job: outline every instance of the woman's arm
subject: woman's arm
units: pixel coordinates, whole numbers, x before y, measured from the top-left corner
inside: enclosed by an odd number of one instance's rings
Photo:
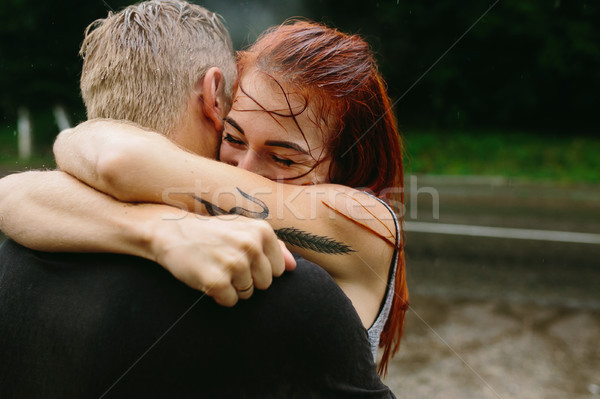
[[[193,288],[202,290],[224,305],[231,306],[239,299],[235,287],[247,286],[252,279],[256,288],[265,289],[271,284],[272,276],[279,276],[284,270],[283,255],[275,235],[266,222],[238,217],[236,221],[219,218],[204,218],[166,205],[122,203],[85,185],[78,180],[60,171],[15,173],[0,180],[0,228],[8,237],[35,250],[81,252],[106,252],[136,255],[159,262],[176,277]],[[293,265],[289,252],[286,256],[290,269]],[[239,295],[245,299],[251,295],[252,290]]]
[[[123,201],[163,203],[179,207],[196,213],[213,214],[237,213],[256,218],[267,219],[281,238],[304,257],[323,266],[339,281],[373,281],[373,277],[385,282],[393,250],[388,243],[395,240],[393,219],[387,209],[375,199],[354,189],[335,185],[298,186],[277,183],[250,172],[186,152],[160,134],[149,132],[133,126],[104,120],[86,122],[78,127],[60,134],[54,147],[57,164],[64,170],[90,185]],[[348,254],[358,254],[364,265],[359,268],[348,267]],[[355,264],[362,263],[353,257]]]
[[[12,239],[35,250],[54,252],[70,250],[74,252],[104,252],[125,253],[147,258],[152,256],[149,243],[151,235],[146,231],[149,223],[142,223],[143,219],[138,219],[138,223],[126,223],[137,216],[136,207],[131,204],[120,204],[112,198],[100,193],[67,174],[59,171],[33,171],[9,175],[0,180],[0,229]]]

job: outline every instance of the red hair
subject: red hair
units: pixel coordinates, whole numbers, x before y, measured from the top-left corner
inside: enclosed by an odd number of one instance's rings
[[[295,119],[310,103],[321,126],[325,126],[325,147],[331,161],[329,182],[357,188],[366,188],[388,202],[399,201],[401,211],[404,205],[402,154],[401,140],[384,81],[378,71],[376,62],[368,44],[357,35],[348,35],[314,22],[300,21],[290,21],[265,32],[251,48],[238,54],[238,67],[240,76],[245,67],[255,68],[269,75],[283,89],[277,78],[297,89],[304,97],[306,104],[302,111],[285,115]],[[380,345],[383,349],[383,356],[378,369],[381,374],[386,374],[389,360],[398,350],[402,334],[405,313],[408,307],[408,293],[405,270],[403,239],[399,239],[397,270],[394,285],[395,292],[390,313],[381,336]],[[398,218],[402,224],[403,219],[402,210]]]

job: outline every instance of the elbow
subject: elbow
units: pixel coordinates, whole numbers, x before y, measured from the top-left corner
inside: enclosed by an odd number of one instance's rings
[[[57,169],[62,169],[63,162],[69,151],[67,143],[69,139],[73,133],[73,129],[67,129],[60,132],[57,136],[53,145],[53,152],[57,166]]]
[[[4,213],[8,211],[7,207],[5,206],[12,198],[15,194],[19,192],[16,188],[18,187],[18,181],[19,177],[23,178],[29,174],[36,173],[34,172],[24,172],[8,175],[0,179],[0,221]]]
[[[129,177],[135,166],[137,155],[142,147],[137,139],[124,139],[117,140],[106,146],[105,150],[99,154],[96,163],[95,173],[101,189],[115,198],[123,202],[130,202],[134,200],[131,194]]]
[[[0,180],[0,230],[4,232],[6,231],[6,225],[8,222],[8,211],[10,198],[11,188],[11,177],[10,175],[1,179]]]
[[[6,235],[14,238],[15,232],[19,230],[14,222],[14,210],[16,206],[25,204],[28,198],[27,193],[23,191],[23,186],[29,182],[29,177],[41,172],[22,172],[9,175],[0,179],[0,230],[6,234]]]
[[[61,133],[55,143],[54,148],[57,165],[63,170],[92,187],[113,197],[123,202],[132,202],[140,200],[134,188],[140,186],[140,167],[147,165],[156,155],[162,152],[155,149],[158,137],[168,141],[166,138],[117,121],[102,121],[87,121],[72,130]]]
[[[123,133],[120,126],[114,122],[92,120],[85,122],[74,128],[65,130],[60,133],[54,143],[53,150],[57,165],[62,170],[96,189],[112,196],[122,201],[128,201],[127,183],[128,171],[132,170],[136,158],[144,144],[140,137]]]

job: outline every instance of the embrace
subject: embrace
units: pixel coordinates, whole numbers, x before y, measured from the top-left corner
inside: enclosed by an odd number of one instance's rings
[[[5,357],[0,372],[0,397],[163,397],[394,397],[376,374],[377,347],[382,349],[378,370],[382,376],[399,347],[408,303],[401,220],[393,209],[403,205],[402,145],[385,85],[368,44],[362,39],[310,21],[292,20],[268,30],[251,46],[234,57],[230,37],[217,14],[179,0],[154,0],[136,4],[89,25],[82,46],[81,90],[89,120],[60,134],[53,147],[59,170],[20,173],[0,179],[0,228],[9,238],[0,249],[0,352]]]

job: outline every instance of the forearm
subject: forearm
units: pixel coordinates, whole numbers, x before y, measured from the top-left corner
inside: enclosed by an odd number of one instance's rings
[[[100,193],[63,172],[30,172],[12,175],[0,180],[0,228],[11,238],[29,248],[46,251],[123,253],[143,257],[158,262],[177,278],[191,287],[205,292],[219,303],[228,306],[234,305],[239,298],[248,298],[253,290],[238,290],[239,285],[247,286],[249,280],[257,289],[266,289],[271,283],[273,276],[279,276],[286,268],[293,269],[295,263],[290,252],[283,253],[272,230],[266,222],[240,218],[234,221],[215,218],[200,218],[196,215],[164,205],[152,204],[126,204]]]
[[[67,134],[62,133],[54,146],[57,163],[61,168],[94,187],[122,201],[163,203],[193,212],[214,215],[233,213],[267,220],[283,240],[304,257],[325,267],[332,275],[345,277],[356,270],[348,267],[344,255],[359,252],[370,264],[387,266],[388,261],[380,262],[381,254],[391,255],[392,251],[385,245],[394,243],[393,224],[390,213],[375,199],[350,188],[332,185],[299,186],[277,183],[251,172],[186,152],[163,136],[131,126],[113,122],[87,122]],[[387,237],[387,242],[378,238],[372,231]],[[357,228],[357,223],[367,228]]]
[[[105,119],[97,119],[84,122],[74,128],[63,131],[58,135],[53,148],[56,161],[58,168],[94,188],[115,198],[123,200],[129,190],[119,190],[123,180],[111,181],[110,174],[106,173],[107,167],[116,164],[127,150],[128,145],[137,145],[137,138],[147,139],[149,134],[153,141],[165,140],[161,145],[174,145],[162,135],[144,130],[136,125],[122,121],[113,121]],[[131,175],[138,179],[147,169],[133,168],[120,171],[123,177]],[[141,200],[129,202],[145,202]]]
[[[87,122],[74,129],[60,134],[54,146],[57,163],[61,169],[83,181],[89,185],[122,201],[163,203],[198,213],[218,214],[222,212],[228,213],[234,209],[246,216],[270,220],[274,228],[283,227],[296,219],[306,222],[322,217],[328,210],[319,200],[337,200],[330,195],[334,189],[328,185],[307,187],[277,183],[251,172],[184,151],[164,136],[129,125],[104,120]]]
[[[159,210],[121,203],[87,186],[63,172],[53,171],[49,172],[27,172],[8,176],[0,180],[0,227],[5,234],[21,244],[33,249],[46,251],[99,252],[124,253],[152,259],[150,244],[144,229],[148,228],[147,217]]]

